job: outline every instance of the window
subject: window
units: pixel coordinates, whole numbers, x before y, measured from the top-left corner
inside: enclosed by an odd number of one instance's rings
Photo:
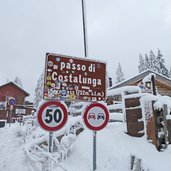
[[[26,114],[26,109],[16,109],[15,113],[17,114],[15,115],[19,115]]]
[[[0,110],[5,110],[6,104],[6,102],[2,101],[0,101]]]

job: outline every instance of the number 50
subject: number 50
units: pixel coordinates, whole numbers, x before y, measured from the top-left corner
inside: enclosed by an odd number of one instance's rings
[[[55,110],[51,109],[47,109],[46,112],[45,116],[46,116],[45,122],[47,123],[51,123],[53,120],[57,123],[59,123],[61,121],[62,117],[62,115],[61,110],[57,109]]]

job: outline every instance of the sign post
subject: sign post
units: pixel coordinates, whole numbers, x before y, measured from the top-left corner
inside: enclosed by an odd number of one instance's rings
[[[93,171],[97,170],[96,169],[97,164],[96,161],[96,136],[97,132],[95,131],[93,131]]]
[[[83,120],[85,124],[89,129],[93,131],[93,171],[97,170],[96,169],[96,138],[97,131],[98,131],[102,129],[107,125],[109,118],[109,113],[106,107],[103,105],[99,103],[91,103],[86,109],[83,116]]]
[[[53,132],[58,130],[62,128],[66,123],[68,118],[67,111],[66,107],[61,103],[57,101],[48,101],[44,103],[43,103],[38,110],[38,122],[41,128],[47,131],[49,131],[49,152],[52,153],[53,151]],[[51,163],[49,159],[49,167],[51,171]]]
[[[43,103],[41,107],[39,108],[38,113],[38,122],[40,126],[41,127],[45,130],[49,132],[49,152],[52,153],[53,137],[53,132],[58,130],[62,128],[66,123],[68,118],[67,111],[66,107],[61,103],[57,101],[48,101],[44,103]]]
[[[13,97],[8,97],[8,102],[7,102],[9,106],[10,113],[9,114],[9,128],[11,126],[12,120],[12,114],[15,102],[15,98]]]
[[[52,153],[53,151],[53,132],[49,132],[49,152]]]

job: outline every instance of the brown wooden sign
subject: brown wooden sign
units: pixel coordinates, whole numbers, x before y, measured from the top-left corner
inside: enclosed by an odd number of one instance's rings
[[[76,100],[80,101],[101,101],[106,99],[106,65],[104,62],[100,62],[95,60],[90,60],[83,58],[76,58],[74,57],[48,53],[47,55],[46,53],[45,75],[44,90],[43,98],[46,99],[53,99],[67,101],[72,101]]]

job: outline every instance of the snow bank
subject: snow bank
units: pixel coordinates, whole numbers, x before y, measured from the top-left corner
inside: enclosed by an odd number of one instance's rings
[[[121,95],[125,92],[132,93],[140,93],[141,91],[141,89],[137,86],[125,86],[120,88],[108,90],[107,92],[107,96],[110,96]]]

